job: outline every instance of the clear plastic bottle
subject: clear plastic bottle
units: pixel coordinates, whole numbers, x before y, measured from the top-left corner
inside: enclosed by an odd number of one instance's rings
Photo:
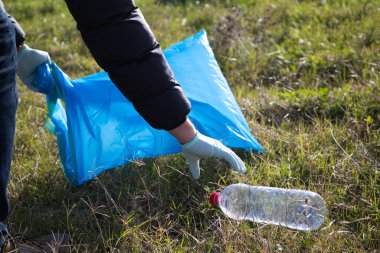
[[[323,198],[318,194],[310,191],[258,186],[252,186],[244,184],[234,184],[227,187],[221,192],[213,192],[210,198],[210,202],[215,206],[219,206],[224,213],[230,218],[238,220],[249,220],[260,223],[273,224],[284,226],[295,229],[302,230],[314,230],[318,228],[323,224],[326,214],[326,207]]]

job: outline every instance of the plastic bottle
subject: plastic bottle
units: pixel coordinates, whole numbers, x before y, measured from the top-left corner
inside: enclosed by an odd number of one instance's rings
[[[221,192],[213,192],[210,198],[210,202],[215,206],[219,206],[224,213],[230,218],[238,220],[249,220],[260,223],[273,224],[284,226],[295,229],[302,230],[314,230],[320,227],[324,221],[326,213],[326,207],[323,198],[318,194],[310,191],[257,186],[252,186],[244,184],[234,184],[227,187]]]

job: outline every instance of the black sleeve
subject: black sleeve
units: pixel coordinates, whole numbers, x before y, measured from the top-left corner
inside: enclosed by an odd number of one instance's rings
[[[84,41],[96,61],[109,75],[111,79],[122,93],[132,102],[135,108],[152,127],[159,129],[171,130],[179,126],[185,121],[190,110],[191,106],[182,89],[175,79],[171,69],[167,62],[159,45],[140,11],[131,0],[114,0],[110,1],[98,0],[66,0],[67,5],[75,20]]]
[[[12,23],[14,26],[16,34],[16,46],[18,47],[24,43],[25,41],[25,33],[22,28],[16,20],[12,16],[7,13],[7,15],[9,19]],[[0,8],[5,12],[4,6],[1,0],[0,1]]]
[[[13,17],[8,14],[8,17],[13,24],[15,28],[16,34],[16,46],[18,47],[22,45],[25,41],[25,33],[22,28],[19,24]]]

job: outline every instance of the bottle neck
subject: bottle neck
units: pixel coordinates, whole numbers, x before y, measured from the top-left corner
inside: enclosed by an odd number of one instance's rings
[[[213,192],[210,197],[210,203],[214,206],[219,206],[219,204],[218,200],[221,193],[219,192]]]

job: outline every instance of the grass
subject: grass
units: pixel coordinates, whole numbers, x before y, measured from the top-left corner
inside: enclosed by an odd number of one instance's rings
[[[67,231],[72,241],[72,252],[379,252],[380,244],[380,66],[380,3],[374,0],[304,1],[283,0],[205,1],[136,0],[163,48],[192,35],[203,28],[207,30],[210,41],[222,70],[230,84],[254,135],[266,149],[265,155],[239,152],[250,170],[246,175],[233,174],[224,162],[208,159],[202,161],[203,168],[200,181],[191,180],[183,155],[175,155],[139,161],[104,173],[95,180],[81,187],[73,187],[68,184],[61,170],[55,139],[42,125],[47,111],[43,96],[30,91],[18,83],[20,97],[12,173],[9,189],[12,208],[7,224],[14,233],[38,235],[54,231]],[[207,203],[210,192],[236,182],[258,185],[305,189],[317,192],[326,199],[328,214],[325,224],[318,231],[302,232],[276,226],[234,221]],[[72,78],[84,76],[100,70],[83,44],[73,21],[62,0],[5,1],[8,10],[20,21],[27,33],[30,46],[48,51],[52,59]]]

